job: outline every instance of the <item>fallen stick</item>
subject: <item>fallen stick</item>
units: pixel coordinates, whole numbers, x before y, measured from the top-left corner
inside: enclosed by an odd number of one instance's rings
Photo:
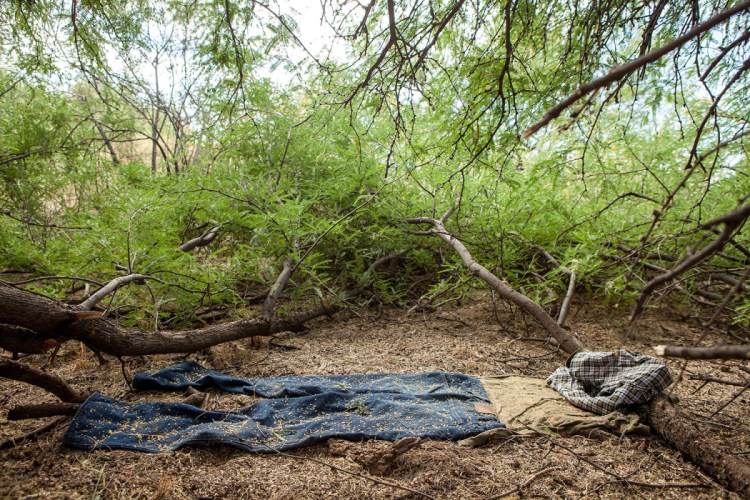
[[[657,345],[652,348],[658,356],[691,359],[750,359],[750,345],[718,345],[710,347],[688,347],[664,345]]]
[[[4,449],[13,448],[27,441],[35,440],[43,434],[54,429],[68,417],[62,417],[29,432],[21,435],[12,437],[0,443],[0,450]]]
[[[61,378],[53,374],[44,372],[38,369],[7,358],[0,358],[0,377],[2,377],[26,383],[42,388],[58,397],[61,401],[69,403],[79,403],[84,401],[85,397],[80,394],[72,388]]]

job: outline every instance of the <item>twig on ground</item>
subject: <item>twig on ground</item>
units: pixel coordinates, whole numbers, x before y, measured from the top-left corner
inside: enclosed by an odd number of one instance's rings
[[[312,457],[295,455],[283,452],[276,451],[275,454],[301,461],[311,461],[321,465],[326,466],[337,471],[374,482],[383,485],[409,492],[422,497],[434,500],[438,500],[435,497],[428,494],[398,483],[383,480],[369,475],[358,473]]]
[[[0,450],[5,449],[13,448],[22,444],[27,441],[37,440],[42,435],[57,428],[59,425],[69,417],[62,417],[22,435],[12,437],[0,443]]]
[[[540,477],[554,470],[556,470],[560,467],[554,466],[549,466],[539,471],[533,475],[523,483],[517,486],[498,495],[493,496],[486,499],[487,500],[494,500],[510,496],[521,491],[524,488]]]

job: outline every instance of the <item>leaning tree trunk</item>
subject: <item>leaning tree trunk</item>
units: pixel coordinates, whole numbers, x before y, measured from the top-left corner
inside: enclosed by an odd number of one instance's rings
[[[461,241],[447,231],[444,225],[445,220],[452,214],[450,209],[442,218],[436,219],[423,217],[406,219],[406,222],[413,224],[429,224],[433,226],[432,230],[414,233],[416,234],[437,236],[449,244],[460,257],[469,270],[488,284],[503,298],[513,303],[526,313],[530,315],[556,340],[564,351],[571,354],[583,349],[583,344],[575,337],[566,331],[538,304],[533,300],[512,288],[486,268],[474,260],[471,254]]]

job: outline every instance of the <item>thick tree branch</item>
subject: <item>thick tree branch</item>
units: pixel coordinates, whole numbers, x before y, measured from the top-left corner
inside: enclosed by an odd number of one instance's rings
[[[664,395],[659,395],[650,402],[649,409],[649,422],[651,426],[666,442],[686,455],[690,460],[716,479],[719,483],[743,497],[750,497],[750,467],[723,451],[720,443],[711,438],[709,434],[695,426],[689,417],[683,415]]]
[[[653,347],[656,354],[665,357],[673,357],[687,359],[750,359],[750,345],[718,345],[711,347],[686,347],[678,346],[658,345]]]
[[[0,357],[0,377],[11,379],[37,386],[57,396],[61,401],[71,403],[81,403],[85,398],[72,388],[61,378],[55,375],[44,372],[38,369],[6,358]]]
[[[102,353],[117,356],[133,356],[174,353],[189,353],[222,343],[255,336],[268,336],[281,331],[303,331],[306,322],[321,316],[333,314],[339,310],[338,306],[324,306],[289,318],[270,321],[263,318],[250,318],[193,330],[147,332],[122,328],[104,319],[93,319],[86,321],[75,321],[70,318],[71,312],[55,301],[0,284],[0,323],[12,324],[33,331],[38,335],[58,339],[62,342],[69,340],[77,340]]]
[[[10,409],[8,413],[7,419],[11,421],[51,417],[52,416],[67,416],[74,415],[81,405],[77,403],[55,402],[53,403],[46,403],[18,406]]]

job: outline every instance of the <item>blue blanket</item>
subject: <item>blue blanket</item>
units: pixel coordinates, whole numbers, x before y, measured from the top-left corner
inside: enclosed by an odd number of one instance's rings
[[[95,393],[84,402],[66,432],[63,444],[82,449],[122,449],[152,452],[174,450],[187,446],[227,445],[254,452],[268,453],[293,449],[317,443],[333,437],[355,440],[373,439],[395,440],[410,436],[440,439],[461,439],[502,426],[495,416],[476,409],[491,404],[480,381],[462,374],[438,372],[412,375],[390,374],[316,376],[293,376],[247,379],[228,376],[205,368],[193,362],[185,362],[154,372],[136,374],[133,383],[136,390],[184,390],[190,387],[203,390],[212,389],[266,398],[238,411],[209,411],[181,403],[126,403]]]

